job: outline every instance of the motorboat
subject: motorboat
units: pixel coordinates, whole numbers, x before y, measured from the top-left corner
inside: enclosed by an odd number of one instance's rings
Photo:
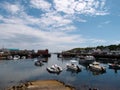
[[[106,71],[106,68],[102,66],[100,66],[100,63],[95,61],[96,62],[94,62],[91,64],[89,64],[89,69],[93,71],[104,72]]]
[[[117,63],[110,64],[112,63],[108,64],[110,69],[120,69],[120,65]]]
[[[55,63],[52,67],[59,70],[60,71],[64,70],[61,68],[63,67],[61,67],[56,64]]]
[[[66,66],[68,70],[73,70],[79,72],[77,71],[81,71],[81,68],[76,64],[74,64],[78,61],[72,60],[71,59],[70,63],[67,63]]]
[[[14,55],[13,60],[17,60],[21,58],[20,57],[19,55]]]
[[[37,60],[37,62],[36,60],[34,64],[37,66],[41,66],[44,65],[42,61],[41,60]]]
[[[26,59],[26,56],[22,56],[21,59]]]
[[[79,58],[79,63],[82,64],[90,64],[94,62],[95,61],[95,57],[93,56],[84,56],[83,58],[83,56]]]
[[[57,73],[58,74],[63,70],[62,67],[61,67],[56,64],[54,65],[53,65],[50,67],[48,67],[46,68],[48,72],[53,73]]]

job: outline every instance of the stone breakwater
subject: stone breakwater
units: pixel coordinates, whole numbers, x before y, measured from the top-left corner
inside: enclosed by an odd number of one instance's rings
[[[66,85],[63,83],[59,81],[55,80],[41,80],[39,81],[35,81],[31,82],[23,83],[19,85],[10,87],[11,88],[7,88],[7,90],[75,90],[75,88],[71,86],[67,85]]]

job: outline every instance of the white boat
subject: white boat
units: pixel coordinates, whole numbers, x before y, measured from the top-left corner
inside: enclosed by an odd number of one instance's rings
[[[95,61],[95,57],[93,56],[84,56],[84,59],[83,57],[79,59],[79,63],[84,64],[89,64],[94,62]]]
[[[20,57],[19,55],[14,55],[13,60],[17,60],[21,58]]]
[[[56,64],[54,65],[53,65],[50,67],[48,67],[46,68],[48,72],[53,73],[57,73],[58,74],[63,70],[62,67],[61,67]]]
[[[52,67],[59,70],[60,71],[64,70],[61,68],[63,67],[61,67],[56,64],[52,65]]]
[[[82,70],[81,69],[77,64],[74,64],[78,61],[72,60],[71,59],[70,63],[67,63],[66,65],[67,69],[77,71],[77,72]]]
[[[91,64],[89,64],[89,68],[94,71],[103,72],[107,71],[106,70],[106,68],[102,66],[100,66],[100,63],[95,61],[96,62],[94,62]]]

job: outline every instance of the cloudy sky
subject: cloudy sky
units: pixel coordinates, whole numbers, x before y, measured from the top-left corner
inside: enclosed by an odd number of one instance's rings
[[[119,4],[120,6],[120,0],[0,0],[0,48],[4,47],[7,48],[31,49],[35,49],[35,50],[48,48],[51,52],[56,51],[62,51],[78,47],[85,47],[101,45],[119,44],[120,42],[120,9]]]

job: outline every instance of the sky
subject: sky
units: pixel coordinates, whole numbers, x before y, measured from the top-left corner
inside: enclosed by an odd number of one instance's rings
[[[120,0],[0,0],[0,48],[8,48],[27,49],[32,50],[32,49],[36,50],[40,49],[41,50],[47,49],[51,52],[59,52],[75,48],[84,47],[94,47],[100,45],[105,45],[105,46],[113,44],[120,44],[120,9],[119,4],[120,6]]]

